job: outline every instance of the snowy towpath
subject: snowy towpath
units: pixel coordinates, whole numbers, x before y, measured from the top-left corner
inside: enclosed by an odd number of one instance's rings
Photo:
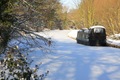
[[[76,41],[66,36],[70,32],[66,30],[60,31],[56,30],[54,31],[49,32],[49,36],[51,37],[52,35],[52,38],[55,42],[54,46],[51,48],[53,53],[49,54],[42,59],[40,59],[41,55],[39,51],[34,51],[36,52],[32,53],[32,56],[31,56],[34,60],[35,58],[35,63],[43,62],[41,63],[44,63],[40,66],[40,70],[38,72],[39,74],[43,73],[48,70],[50,71],[50,72],[46,78],[45,80],[120,80],[120,49],[109,47],[95,47],[87,46],[79,44],[76,43]],[[48,35],[48,33],[45,34]],[[33,56],[34,54],[34,58]]]

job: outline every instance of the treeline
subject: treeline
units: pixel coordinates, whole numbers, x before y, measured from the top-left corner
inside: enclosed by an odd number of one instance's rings
[[[120,27],[119,29],[120,23],[120,0],[82,0],[78,7],[78,9],[74,10],[72,10],[69,14],[69,15],[68,19],[70,20],[74,20],[76,24],[77,27],[80,28],[85,27],[89,27],[93,25],[102,25],[106,27],[107,33],[108,35],[111,34],[119,33],[120,31]]]
[[[13,38],[14,36],[19,35],[29,34],[33,32],[34,31],[41,31],[45,28],[54,29],[62,29],[62,17],[63,15],[62,10],[62,6],[59,0],[0,0],[0,50],[1,52],[1,48],[6,46],[8,44],[9,40]]]
[[[52,29],[57,27],[54,27],[57,25],[58,21],[59,19],[60,21],[60,17],[59,17],[62,10],[62,6],[59,1],[60,0],[47,0],[49,1],[45,0],[31,0],[33,1],[29,0],[20,0],[18,1],[17,1],[14,12],[16,15],[16,12],[18,16],[16,17],[20,19],[18,20],[20,20],[22,16],[22,18],[27,19],[27,26],[28,26],[35,29],[36,27],[36,31],[40,31],[41,29],[45,27],[46,28]],[[19,15],[20,17],[18,17]]]

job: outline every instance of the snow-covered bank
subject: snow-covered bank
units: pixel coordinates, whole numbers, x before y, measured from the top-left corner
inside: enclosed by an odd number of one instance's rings
[[[115,47],[116,47],[120,48],[120,40],[108,39],[107,38],[107,43],[112,46]]]
[[[112,46],[120,48],[120,34],[114,34],[116,35],[112,35],[107,38],[107,43]]]
[[[80,30],[71,30],[68,34],[68,36],[74,39],[76,39],[77,35],[77,32]]]
[[[47,76],[45,80],[120,80],[120,59],[120,49],[109,47],[95,47],[87,46],[79,44],[76,43],[76,40],[72,39],[68,37],[69,30],[55,30],[53,31],[46,32],[44,33],[49,35],[47,36],[51,36],[55,43],[54,46],[51,46],[52,51],[51,54],[47,54],[47,55],[43,57],[45,58],[41,58],[41,53],[39,50],[35,49],[35,52],[30,53],[30,58],[34,59],[34,63],[37,64],[38,64],[41,62],[42,62],[42,66],[41,64],[40,69],[38,72],[38,74],[44,73],[45,71],[49,70],[50,72],[48,76]]]

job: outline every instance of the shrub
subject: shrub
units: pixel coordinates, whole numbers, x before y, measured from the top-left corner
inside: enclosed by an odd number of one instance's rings
[[[31,60],[28,58],[26,57],[30,54],[24,54],[20,52],[17,46],[13,48],[9,48],[6,53],[1,56],[3,58],[0,58],[0,65],[1,63],[0,68],[0,80],[42,80],[48,75],[49,71],[46,71],[46,73],[39,75],[37,73],[38,70],[40,65],[42,64],[37,65],[36,64],[34,69],[30,68],[30,64],[34,61],[32,60]]]

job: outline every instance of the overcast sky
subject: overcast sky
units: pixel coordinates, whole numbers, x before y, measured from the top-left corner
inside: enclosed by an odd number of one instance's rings
[[[81,0],[60,0],[60,2],[64,5],[62,6],[66,6],[70,9],[73,9],[77,7],[75,6],[79,4]]]

